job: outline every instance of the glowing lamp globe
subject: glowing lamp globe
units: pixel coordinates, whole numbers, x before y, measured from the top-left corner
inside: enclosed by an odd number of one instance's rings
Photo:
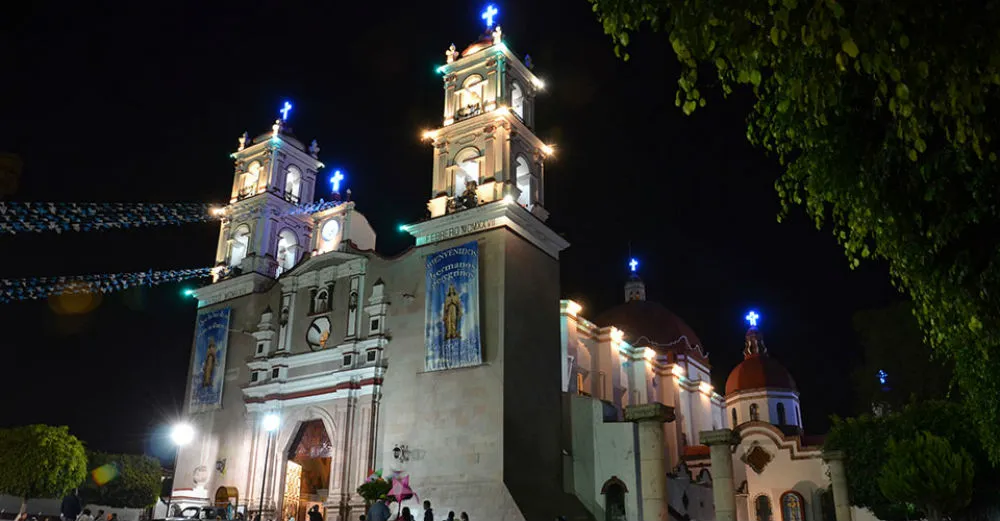
[[[194,429],[190,424],[184,423],[179,423],[172,428],[170,436],[173,443],[178,446],[183,446],[191,442],[194,436]]]
[[[263,419],[262,425],[264,430],[269,432],[277,430],[280,424],[280,419],[278,415],[274,414],[267,414]]]

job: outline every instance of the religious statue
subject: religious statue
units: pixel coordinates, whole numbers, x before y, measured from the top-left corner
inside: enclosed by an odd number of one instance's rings
[[[277,137],[281,128],[281,120],[277,118],[272,128],[273,133],[272,134],[273,137]]]
[[[477,185],[476,181],[469,181],[466,183],[466,187],[461,197],[461,204],[466,208],[473,208],[478,205]]]
[[[530,55],[531,54],[526,54],[525,57],[524,62],[525,66],[529,69],[533,69],[534,66],[533,61]]]
[[[249,137],[247,132],[246,131],[238,138],[239,144],[239,146],[238,151],[242,151],[245,148],[249,141]]]
[[[318,155],[320,151],[320,148],[317,141],[313,139],[310,145],[309,150],[310,154],[315,158],[318,158]]]
[[[456,49],[455,43],[452,43],[446,51],[446,59],[447,63],[451,63],[456,60],[459,54]]]
[[[445,333],[444,340],[461,339],[460,328],[460,321],[462,317],[462,306],[461,299],[453,283],[449,288],[443,306],[442,320],[444,325]]]
[[[203,363],[202,378],[202,388],[208,388],[213,386],[217,359],[215,340],[210,338],[207,346],[205,358]]]
[[[492,33],[493,42],[494,46],[500,44],[502,40],[502,32],[501,28],[498,24]]]

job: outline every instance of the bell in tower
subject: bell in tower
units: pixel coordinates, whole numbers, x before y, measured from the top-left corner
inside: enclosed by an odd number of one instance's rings
[[[222,224],[216,258],[217,265],[234,274],[252,272],[271,277],[276,277],[296,264],[308,249],[310,230],[309,218],[295,209],[313,202],[317,171],[324,166],[318,159],[319,148],[314,140],[308,148],[293,135],[287,122],[292,105],[285,101],[271,130],[252,139],[245,132],[239,139],[239,148],[230,156],[236,161],[230,203],[223,211]]]
[[[483,15],[488,27],[480,39],[459,52],[453,43],[446,52],[446,64],[438,68],[444,79],[444,107],[442,128],[424,134],[434,145],[433,186],[428,208],[432,219],[503,199],[516,203],[544,221],[549,216],[544,207],[544,158],[553,152],[552,147],[542,142],[534,133],[534,104],[536,95],[544,89],[544,84],[504,43],[501,27],[492,25],[496,10],[491,5]]]

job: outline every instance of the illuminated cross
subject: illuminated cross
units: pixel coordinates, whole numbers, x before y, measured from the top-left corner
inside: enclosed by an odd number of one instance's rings
[[[281,113],[283,121],[287,121],[288,114],[292,108],[292,104],[285,100],[283,108],[279,111]]]
[[[887,373],[883,370],[880,369],[877,374],[879,381],[881,385],[885,385],[887,381]]]
[[[638,261],[634,258],[632,258],[628,264],[632,273],[636,272],[638,264]]]
[[[755,311],[750,311],[746,316],[745,318],[749,323],[751,327],[756,327],[759,316]]]
[[[330,183],[332,184],[332,188],[333,192],[339,193],[340,189],[340,183],[344,178],[344,177],[340,170],[336,170],[333,175],[330,179]]]
[[[498,15],[498,11],[491,3],[482,14],[481,17],[482,19],[486,20],[487,28],[491,28],[494,23],[494,16]]]

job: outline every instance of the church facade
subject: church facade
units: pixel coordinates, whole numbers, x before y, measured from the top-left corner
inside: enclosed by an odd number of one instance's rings
[[[588,322],[577,303],[559,299],[559,254],[569,244],[545,224],[544,160],[553,150],[534,134],[534,105],[545,84],[504,44],[499,26],[460,52],[453,46],[445,53],[443,126],[424,135],[434,151],[427,219],[404,227],[417,245],[394,258],[377,254],[375,232],[349,196],[318,201],[315,184],[324,167],[316,141],[307,145],[291,134],[286,109],[267,134],[240,137],[229,206],[219,210],[222,220],[213,283],[194,291],[199,305],[187,392],[186,419],[196,431],[192,441],[179,449],[172,496],[175,507],[236,505],[250,516],[261,510],[264,519],[302,518],[315,505],[330,521],[357,520],[366,507],[356,490],[374,470],[406,474],[420,498],[431,500],[439,516],[464,511],[477,520],[638,519],[794,521],[831,519],[821,507],[832,474],[837,521],[851,521],[838,489],[843,469],[802,433],[797,390],[790,376],[779,378],[755,327],[746,333],[747,367],[733,371],[724,397],[711,388],[709,359],[694,333],[665,309],[645,299],[645,287],[636,276],[626,284],[626,303]],[[420,516],[418,502],[407,503]]]

